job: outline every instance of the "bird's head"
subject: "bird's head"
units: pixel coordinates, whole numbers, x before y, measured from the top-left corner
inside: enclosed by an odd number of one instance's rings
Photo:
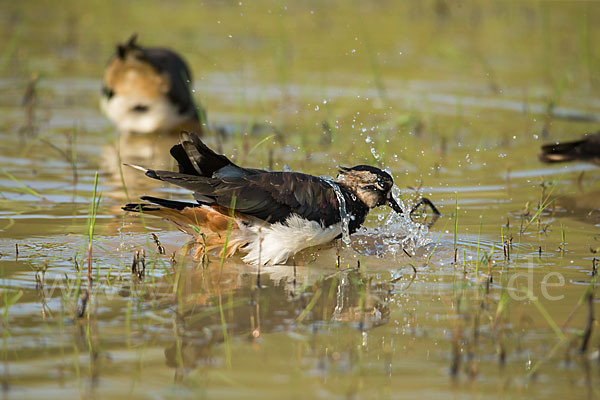
[[[399,213],[403,213],[402,209],[394,199],[392,195],[393,179],[391,175],[384,171],[378,168],[366,165],[359,165],[350,168],[344,167],[340,167],[339,174],[335,181],[348,187],[365,205],[371,209],[382,205],[387,204],[395,211]]]

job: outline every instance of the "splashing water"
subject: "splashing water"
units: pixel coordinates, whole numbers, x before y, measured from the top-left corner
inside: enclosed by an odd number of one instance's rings
[[[400,214],[392,211],[385,220],[384,224],[385,230],[382,235],[384,243],[390,251],[396,252],[402,249],[412,255],[416,253],[417,249],[421,248],[432,242],[428,234],[429,229],[426,224],[422,224],[412,221],[410,217],[411,207],[405,205],[400,198],[396,197],[399,205],[402,209],[404,213]]]
[[[371,144],[370,149],[370,151],[375,160],[380,161],[381,161],[381,155],[378,154],[374,146],[374,142],[370,135],[366,137],[365,141],[367,144]]]
[[[335,193],[338,200],[341,223],[342,237],[342,242],[347,245],[351,245],[351,241],[349,229],[349,224],[350,218],[347,213],[346,208],[346,204],[345,199],[342,193],[340,188],[331,177],[327,176],[320,176],[319,178],[328,183],[333,189]]]
[[[428,235],[428,227],[424,224],[417,223],[411,220],[410,215],[411,207],[405,205],[399,197],[399,190],[394,186],[393,194],[404,213],[400,214],[394,212],[390,213],[383,223],[381,228],[375,232],[381,238],[382,242],[379,249],[381,251],[396,253],[400,251],[405,251],[411,255],[415,255],[418,249],[432,242]],[[382,156],[376,152],[375,146],[375,142],[370,136],[366,136],[365,142],[370,145],[370,151],[375,160],[380,161]],[[368,228],[362,228],[363,233],[367,233]],[[391,171],[385,170],[389,173]]]
[[[368,237],[374,237],[378,238],[371,244],[375,246],[375,253],[381,255],[386,254],[397,254],[405,252],[412,256],[416,254],[418,250],[423,248],[432,242],[427,225],[418,223],[411,220],[410,215],[411,207],[405,204],[400,198],[398,189],[394,186],[393,195],[403,212],[402,214],[394,212],[390,212],[387,216],[381,215],[379,219],[381,225],[377,228],[369,228],[365,227],[361,228],[360,233]]]
[[[408,206],[398,197],[399,191],[395,186],[393,194],[403,211],[402,215],[392,211],[383,222],[380,228],[374,229],[362,227],[361,232],[367,236],[377,236],[382,242],[380,246],[380,250],[394,254],[404,251],[411,255],[415,255],[417,250],[424,247],[432,242],[428,234],[428,229],[427,225],[418,223],[411,220],[410,215],[411,207]],[[318,177],[326,182],[333,188],[338,200],[341,223],[342,237],[342,241],[346,246],[352,243],[350,236],[349,227],[350,217],[347,212],[345,199],[339,187],[331,177],[325,175]]]

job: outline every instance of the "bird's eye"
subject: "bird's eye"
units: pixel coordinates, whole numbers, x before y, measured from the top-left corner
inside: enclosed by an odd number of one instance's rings
[[[114,91],[111,89],[103,85],[102,90],[103,95],[109,99],[111,99],[114,95]]]
[[[131,108],[131,111],[138,113],[144,113],[148,111],[149,110],[149,106],[139,104]]]

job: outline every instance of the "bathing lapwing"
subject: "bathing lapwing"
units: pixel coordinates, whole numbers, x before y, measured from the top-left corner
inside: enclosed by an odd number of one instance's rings
[[[182,202],[146,196],[140,198],[152,204],[126,204],[123,209],[162,217],[176,225],[179,229],[196,237],[197,249],[195,255],[200,256],[205,252],[221,248],[227,257],[239,250],[246,253],[242,260],[251,264],[282,264],[299,251],[309,247],[327,243],[341,236],[344,226],[340,212],[340,202],[345,209],[348,233],[352,234],[362,225],[371,209],[388,204],[395,212],[404,213],[392,195],[393,180],[391,175],[375,166],[361,165],[340,169],[338,177],[332,180],[297,172],[274,172],[240,167],[230,161],[226,156],[216,154],[201,141],[197,135],[181,132],[180,143],[172,147],[170,152],[178,164],[178,172],[155,170],[131,166],[143,170],[148,177],[170,183],[192,191],[196,202]],[[423,203],[430,205],[434,213],[440,214],[429,201],[424,198]]]

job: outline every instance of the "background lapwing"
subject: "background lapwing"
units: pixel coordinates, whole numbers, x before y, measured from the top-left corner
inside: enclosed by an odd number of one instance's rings
[[[153,204],[128,204],[122,208],[127,211],[138,211],[162,217],[175,224],[179,229],[196,237],[197,244],[196,257],[202,256],[203,252],[223,248],[227,257],[239,250],[245,252],[244,261],[253,264],[282,264],[300,250],[313,246],[323,244],[341,236],[343,226],[340,215],[340,201],[342,196],[348,218],[348,230],[351,235],[362,225],[370,209],[386,204],[399,214],[404,212],[392,196],[393,179],[387,172],[375,167],[364,165],[341,169],[336,180],[329,182],[325,179],[297,172],[274,172],[239,167],[223,155],[218,155],[210,149],[194,134],[182,133],[180,143],[172,147],[170,152],[178,163],[179,172],[172,172],[134,167],[143,170],[148,177],[164,181],[193,191],[196,202],[181,202],[146,196],[141,199]],[[334,186],[339,188],[337,195]]]
[[[116,53],[111,59],[105,71],[102,90],[101,109],[117,126],[122,133],[146,134],[157,132],[172,132],[177,134],[182,130],[192,130],[201,134],[206,130],[203,124],[205,120],[203,110],[197,107],[191,95],[192,75],[184,60],[173,51],[165,48],[145,48],[136,43],[137,36],[133,35],[126,43],[117,45]]]
[[[588,161],[600,165],[600,131],[593,134],[586,135],[580,140],[568,142],[559,142],[545,145],[541,147],[541,151],[538,155],[539,159],[544,162],[551,163],[573,161]]]

